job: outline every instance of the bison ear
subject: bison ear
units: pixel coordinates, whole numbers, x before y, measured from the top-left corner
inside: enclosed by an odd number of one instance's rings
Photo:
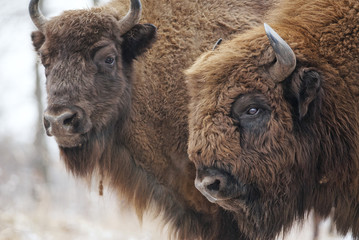
[[[293,80],[291,83],[291,89],[297,101],[299,118],[300,120],[307,116],[310,110],[314,114],[320,110],[321,102],[321,78],[318,72],[311,68],[303,68],[299,70],[298,75],[294,76]]]
[[[154,25],[150,24],[137,24],[121,37],[125,40],[122,44],[122,57],[125,62],[130,62],[138,56],[142,54],[155,42],[157,29]]]
[[[39,31],[34,31],[33,33],[32,31],[31,37],[33,44],[34,47],[36,51],[40,51],[39,50],[43,44],[45,40],[45,37],[43,33]]]

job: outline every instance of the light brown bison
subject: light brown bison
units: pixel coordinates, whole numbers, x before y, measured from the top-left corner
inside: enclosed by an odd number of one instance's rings
[[[187,70],[190,101],[188,157],[197,165],[196,187],[211,201],[235,213],[240,229],[251,239],[272,239],[282,230],[286,231],[296,219],[302,219],[307,211],[312,209],[322,217],[326,217],[334,206],[333,220],[339,232],[344,234],[351,230],[355,239],[359,238],[359,70],[359,2],[355,0],[284,0],[268,18],[268,25],[256,27],[219,46],[216,50],[206,52]]]
[[[242,238],[232,214],[207,201],[194,186],[195,170],[187,155],[188,127],[187,123],[188,109],[188,98],[183,71],[203,51],[212,47],[218,38],[224,38],[239,31],[243,31],[260,22],[264,14],[274,1],[243,1],[223,0],[201,1],[179,0],[143,1],[143,12],[139,1],[132,0],[130,10],[125,16],[129,3],[125,0],[114,1],[105,6],[91,9],[66,11],[59,16],[49,19],[42,15],[38,8],[38,0],[32,0],[29,8],[32,19],[39,30],[32,34],[33,44],[41,57],[47,79],[48,106],[44,114],[44,124],[48,135],[54,137],[59,146],[61,156],[67,167],[74,175],[86,178],[97,175],[118,192],[120,196],[134,206],[140,216],[147,208],[163,214],[164,222],[171,227],[173,235],[181,239],[235,239]],[[149,24],[138,24],[142,12],[142,21],[154,24],[158,27],[157,42],[153,43],[156,37],[156,26]]]

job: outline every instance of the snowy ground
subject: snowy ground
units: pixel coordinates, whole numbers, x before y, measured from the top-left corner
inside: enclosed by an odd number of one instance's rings
[[[88,212],[79,212],[74,209],[62,209],[46,201],[42,201],[34,208],[25,210],[12,208],[5,209],[1,209],[0,218],[0,240],[61,240],[65,239],[80,240],[148,240],[167,239],[160,231],[159,226],[154,223],[147,217],[141,227],[132,211],[121,212],[112,199],[100,199],[96,196],[91,196],[86,196],[90,199],[77,199],[80,201],[84,201],[88,208]],[[311,240],[313,235],[311,220],[300,229],[294,228],[284,240]],[[329,220],[321,224],[319,240],[334,240],[345,239],[334,234],[329,233]],[[347,240],[352,238],[346,237]]]
[[[59,162],[55,163],[49,168],[51,177],[48,184],[44,185],[26,165],[21,162],[14,164],[15,168],[8,167],[0,166],[0,240],[62,240],[66,239],[73,240],[135,240],[164,239],[157,234],[161,232],[155,223],[145,218],[145,223],[141,226],[136,216],[130,207],[116,198],[115,194],[106,189],[103,197],[99,196],[95,186],[91,188],[86,184],[75,179],[65,172],[64,168]]]
[[[117,199],[115,194],[106,189],[103,197],[99,196],[95,185],[90,188],[84,183],[75,179],[66,172],[61,162],[54,162],[49,168],[51,177],[47,186],[42,183],[26,166],[18,156],[12,163],[4,162],[8,166],[4,172],[4,165],[0,166],[0,240],[118,240],[166,240],[166,234],[161,231],[159,220],[153,220],[149,216],[145,217],[142,226],[131,208]],[[285,238],[279,237],[278,240],[312,240],[313,232],[313,221],[311,216],[303,227],[295,226]],[[337,240],[341,239],[350,240],[350,235],[345,238],[329,232],[330,221],[326,221],[320,224],[319,240]]]

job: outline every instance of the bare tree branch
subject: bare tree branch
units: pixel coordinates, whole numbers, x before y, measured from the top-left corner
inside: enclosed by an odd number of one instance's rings
[[[94,7],[95,6],[99,6],[97,5],[101,2],[98,0],[93,0]]]
[[[41,85],[41,77],[39,67],[39,63],[36,59],[35,68],[35,79],[36,83],[35,88],[35,94],[37,110],[38,114],[37,113],[36,130],[35,139],[34,144],[36,155],[35,159],[33,159],[33,165],[34,169],[40,177],[46,185],[48,182],[48,172],[49,154],[46,143],[45,136],[43,128],[42,119],[42,115],[44,108],[42,101],[42,97],[43,95]],[[42,1],[40,7],[42,10]]]

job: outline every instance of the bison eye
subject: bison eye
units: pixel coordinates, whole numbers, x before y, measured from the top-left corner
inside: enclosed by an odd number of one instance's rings
[[[258,114],[259,110],[260,112],[259,108],[253,107],[252,107],[248,109],[246,113],[246,114],[254,116],[254,115]]]
[[[116,60],[112,57],[108,57],[105,59],[105,63],[111,65],[113,65],[115,61]]]
[[[231,113],[231,117],[237,121],[233,122],[239,127],[240,131],[245,132],[250,132],[261,131],[266,128],[267,124],[270,119],[271,113],[271,108],[265,96],[260,93],[248,93],[239,96],[235,101],[232,106]]]

